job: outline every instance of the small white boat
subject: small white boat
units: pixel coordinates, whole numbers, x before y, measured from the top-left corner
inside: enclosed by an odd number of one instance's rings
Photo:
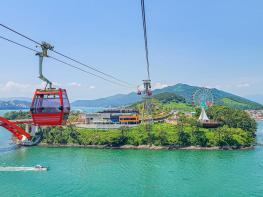
[[[35,168],[35,169],[39,171],[47,171],[48,169],[48,167],[46,167],[39,165],[37,165],[33,167]]]

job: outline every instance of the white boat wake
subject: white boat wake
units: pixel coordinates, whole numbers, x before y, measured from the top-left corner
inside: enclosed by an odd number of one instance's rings
[[[36,165],[38,166],[28,167],[22,167],[6,166],[0,166],[0,172],[6,171],[10,172],[11,171],[46,171],[49,169],[46,167],[42,167],[44,166]]]

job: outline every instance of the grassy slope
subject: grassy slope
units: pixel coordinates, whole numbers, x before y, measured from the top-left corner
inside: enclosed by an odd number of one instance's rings
[[[242,102],[228,98],[222,98],[217,101],[217,103],[218,105],[230,107],[236,109],[261,109],[261,107],[253,104],[254,103],[246,102]]]
[[[191,112],[195,111],[195,109],[192,105],[184,103],[180,103],[173,102],[166,104],[163,104],[165,108],[166,107],[170,109],[179,110],[185,112]]]
[[[218,100],[224,104],[222,105],[231,106],[235,108],[243,108],[247,106],[248,104],[241,102],[236,101],[229,98],[221,98],[223,99]]]

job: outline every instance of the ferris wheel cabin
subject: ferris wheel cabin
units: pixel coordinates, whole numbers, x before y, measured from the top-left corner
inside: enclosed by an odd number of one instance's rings
[[[38,89],[35,92],[30,110],[34,124],[41,126],[52,126],[65,124],[68,118],[70,110],[70,105],[67,94],[67,93],[65,89],[58,88],[60,89],[48,89],[44,90]]]

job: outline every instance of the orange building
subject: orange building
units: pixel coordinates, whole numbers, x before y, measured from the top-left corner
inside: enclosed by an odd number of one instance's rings
[[[120,115],[119,118],[119,122],[122,124],[136,124],[140,123],[139,116],[138,114],[133,114],[131,115]]]

